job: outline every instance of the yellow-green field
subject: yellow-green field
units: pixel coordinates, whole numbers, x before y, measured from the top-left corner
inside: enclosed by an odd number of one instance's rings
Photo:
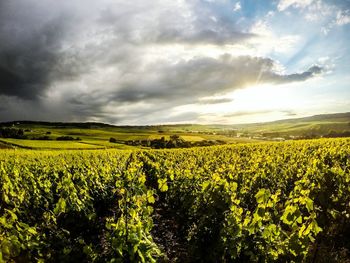
[[[48,141],[34,140],[12,139],[0,139],[3,141],[7,143],[9,143],[15,146],[27,148],[48,149],[101,149],[105,147],[101,145],[99,145],[87,144],[82,142],[74,141]]]
[[[0,262],[218,262],[323,262],[314,258],[335,258],[334,262],[349,262],[350,208],[350,139],[322,139],[281,142],[270,142],[181,149],[120,151],[115,149],[99,150],[56,150],[0,149]],[[85,144],[81,142],[63,142],[51,141],[52,145],[64,145]],[[30,146],[38,146],[37,141]]]
[[[256,140],[245,138],[239,138],[207,131],[193,131],[189,129],[185,130],[179,130],[177,126],[166,129],[162,126],[146,127],[134,127],[130,126],[120,127],[113,126],[109,127],[94,125],[90,127],[80,127],[79,124],[75,125],[64,124],[60,126],[52,124],[43,125],[35,124],[17,124],[11,127],[23,130],[26,139],[0,138],[1,148],[7,148],[16,147],[20,148],[41,149],[104,149],[109,148],[124,149],[138,149],[143,148],[139,141],[162,139],[163,136],[169,142],[171,135],[177,135],[185,141],[195,144],[204,141],[211,141],[215,144],[219,144],[226,143],[230,144],[237,143],[256,142]],[[71,137],[74,140],[57,140],[61,136]],[[115,139],[117,143],[110,143],[111,138]],[[201,128],[195,126],[191,128]]]
[[[188,135],[181,135],[181,138],[185,140],[185,141],[189,141],[194,142],[206,140],[204,138],[200,136]]]
[[[119,143],[112,143],[108,141],[102,140],[85,140],[80,142],[81,144],[92,145],[93,145],[106,148],[124,149],[135,149],[135,147],[134,147]]]

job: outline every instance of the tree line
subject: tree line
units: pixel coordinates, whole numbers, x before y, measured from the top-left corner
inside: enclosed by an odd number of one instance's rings
[[[137,146],[148,147],[156,149],[161,149],[182,148],[186,148],[204,146],[209,146],[225,144],[226,143],[225,141],[217,140],[206,140],[195,142],[185,141],[184,139],[177,135],[171,135],[169,140],[166,140],[164,136],[159,139],[155,139],[151,140],[152,139],[142,140],[134,140],[120,141],[115,138],[110,138],[109,142],[116,143],[123,143],[127,145],[133,146]]]

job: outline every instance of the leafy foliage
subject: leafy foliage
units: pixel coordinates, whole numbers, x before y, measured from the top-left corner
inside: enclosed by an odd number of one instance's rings
[[[98,151],[49,151],[1,150],[0,158],[0,262],[148,262],[155,262],[167,259],[160,244],[155,242],[154,234],[157,230],[154,225],[154,218],[160,205],[179,227],[177,228],[186,241],[187,258],[177,259],[181,262],[289,262],[312,261],[317,259],[321,244],[339,244],[345,231],[350,231],[350,139],[345,139],[322,140],[256,144],[185,149],[140,151],[133,152],[112,150]],[[344,241],[340,246],[349,249]]]

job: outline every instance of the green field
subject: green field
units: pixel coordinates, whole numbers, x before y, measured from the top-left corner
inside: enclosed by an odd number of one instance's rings
[[[13,146],[18,147],[36,149],[81,149],[102,148],[135,149],[140,148],[140,146],[129,146],[127,141],[140,141],[160,139],[164,137],[168,141],[172,135],[177,135],[182,139],[189,142],[218,141],[229,143],[256,142],[256,140],[244,138],[231,137],[214,133],[203,132],[189,133],[190,132],[179,131],[177,126],[173,127],[165,131],[163,127],[149,126],[151,127],[114,127],[97,125],[90,127],[79,128],[80,124],[70,125],[66,127],[59,127],[53,124],[35,124],[37,123],[23,124],[18,123],[11,128],[22,129],[27,139],[0,138],[3,143],[9,147]],[[57,141],[56,139],[63,136],[67,136],[80,140],[66,141]],[[116,139],[118,143],[109,143],[110,138]],[[38,140],[44,136],[48,137],[51,140]]]
[[[237,128],[242,132],[253,134],[276,133],[280,136],[301,136],[306,135],[323,136],[327,136],[331,131],[341,133],[350,131],[350,113],[340,113],[338,114],[330,114],[318,115],[310,117],[303,118],[289,119],[265,123],[259,123],[242,125],[238,125]]]
[[[12,146],[3,142],[0,141],[0,149],[5,149],[12,148]]]
[[[34,140],[32,141],[12,140],[6,141],[18,147],[27,147],[35,149],[45,148],[58,149],[114,148],[123,149],[131,149],[127,142],[132,141],[152,140],[159,139],[163,137],[167,140],[173,135],[178,135],[184,140],[192,143],[205,141],[219,141],[231,144],[242,143],[253,143],[259,141],[289,139],[302,139],[328,137],[346,137],[350,135],[350,113],[341,113],[337,114],[319,115],[310,117],[294,119],[289,119],[265,123],[229,125],[208,125],[190,124],[168,125],[140,126],[116,126],[99,123],[65,123],[33,122],[27,121],[6,123],[0,124],[1,127],[10,127],[18,129],[23,129],[28,139],[36,139],[39,137],[48,136],[52,141],[45,141]],[[57,143],[53,142],[60,136],[68,136],[81,139],[78,141]],[[109,138],[115,138],[118,143],[109,143]],[[12,146],[2,144],[0,147],[10,147]],[[133,148],[141,148],[138,146],[133,146]]]
[[[123,127],[100,124],[78,123],[16,123],[10,127],[24,130],[25,139],[0,138],[0,262],[224,262],[325,262],[350,262],[350,139],[289,140],[282,142],[269,142],[279,136],[300,136],[304,134],[313,134],[317,137],[329,134],[330,129],[344,136],[349,130],[349,115],[343,115],[279,121],[271,123],[230,126],[216,125],[182,125]],[[154,150],[136,142],[164,139],[169,140],[176,135],[182,140],[192,142],[189,149]],[[227,144],[222,146],[192,147],[207,141]],[[56,140],[63,136],[69,136],[72,140],[66,141]],[[111,143],[110,138],[114,138],[117,142]],[[51,140],[42,140],[45,135]]]
[[[128,150],[120,151],[115,149],[99,150],[58,150],[0,149],[0,262],[325,262],[348,262],[350,258],[350,139],[321,139],[283,142],[270,142],[169,150]]]
[[[11,139],[0,139],[3,141],[12,145],[21,147],[25,148],[52,149],[92,149],[105,148],[101,145],[87,144],[82,142],[68,141],[49,141],[33,140]]]

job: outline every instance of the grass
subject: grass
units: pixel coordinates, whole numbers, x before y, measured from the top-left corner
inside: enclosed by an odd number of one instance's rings
[[[3,142],[0,141],[0,149],[8,149],[12,148],[12,146]]]
[[[181,135],[180,137],[186,141],[196,142],[205,140],[204,138],[200,136],[188,135]]]
[[[100,145],[87,144],[82,142],[72,141],[53,141],[33,140],[13,139],[9,139],[8,138],[4,139],[1,139],[3,142],[12,144],[12,145],[24,148],[37,149],[101,149],[105,148],[104,146]]]
[[[168,140],[170,139],[170,135],[164,134],[153,134],[155,135],[151,134],[153,135],[149,135],[147,139],[150,140],[161,139],[163,137],[166,139],[164,140]]]
[[[92,145],[103,147],[106,148],[123,149],[135,149],[135,147],[126,145],[125,144],[117,143],[110,143],[109,141],[101,140],[85,140],[80,142],[83,144]]]
[[[163,137],[167,140],[169,140],[171,135],[177,134],[186,141],[193,142],[197,142],[205,140],[220,140],[228,143],[249,142],[254,142],[254,140],[229,137],[222,135],[203,133],[193,133],[181,131],[177,132],[169,130],[159,133],[160,129],[147,127],[121,127],[87,128],[83,128],[67,127],[67,128],[48,126],[35,126],[16,127],[26,129],[25,134],[29,139],[24,140],[20,139],[1,139],[3,142],[1,148],[11,148],[11,145],[22,148],[35,149],[102,149],[111,148],[124,150],[127,149],[143,148],[138,146],[130,146],[120,142],[123,142],[133,140],[150,140],[159,139]],[[62,136],[68,136],[82,139],[79,141],[57,141],[56,138]],[[52,140],[31,140],[34,138],[42,137],[47,136]],[[120,143],[110,143],[109,138],[114,138]],[[174,129],[178,129],[178,127],[174,127]]]

